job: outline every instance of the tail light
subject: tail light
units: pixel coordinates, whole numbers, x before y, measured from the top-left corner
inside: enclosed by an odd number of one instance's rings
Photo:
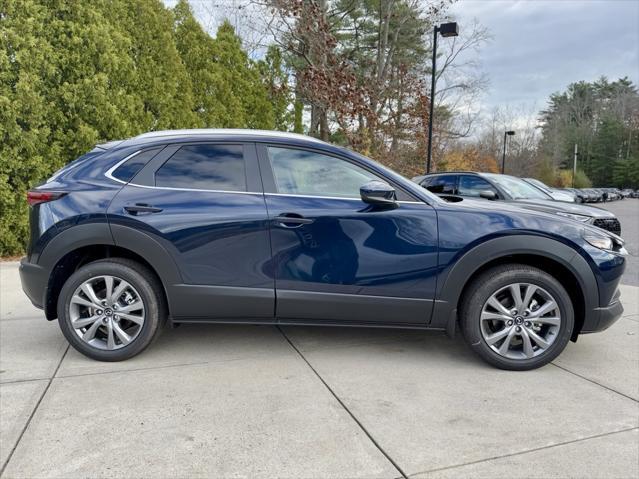
[[[53,191],[37,190],[32,190],[27,192],[27,201],[30,206],[34,206],[38,204],[53,201],[58,199],[66,195],[66,192]]]

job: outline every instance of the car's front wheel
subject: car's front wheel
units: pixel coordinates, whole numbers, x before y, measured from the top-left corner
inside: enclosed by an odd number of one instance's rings
[[[465,292],[460,311],[461,329],[467,342],[484,360],[499,368],[513,370],[529,370],[545,365],[561,353],[571,337],[574,323],[574,310],[569,295],[557,279],[540,269],[520,264],[509,264],[495,267],[485,272],[475,279]]]
[[[138,263],[127,259],[111,258],[90,263],[78,269],[63,285],[58,301],[58,321],[64,336],[75,349],[87,356],[100,361],[118,361],[127,359],[140,353],[157,337],[166,316],[164,301],[161,286],[153,273]]]

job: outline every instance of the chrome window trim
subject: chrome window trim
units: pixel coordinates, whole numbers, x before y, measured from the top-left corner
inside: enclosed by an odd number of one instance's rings
[[[152,189],[164,190],[175,191],[193,191],[200,192],[223,193],[243,194],[258,195],[263,195],[263,193],[259,192],[240,191],[232,190],[216,190],[204,189],[188,188],[168,187],[156,186],[142,185],[133,183],[129,183],[127,185],[141,188]]]
[[[190,191],[215,193],[234,194],[263,195],[286,197],[315,198],[322,199],[344,200],[351,201],[357,201],[362,202],[361,198],[349,197],[326,196],[293,194],[275,193],[269,193],[240,191],[204,189],[188,188],[166,187],[143,185],[130,182],[125,182],[113,176],[113,172],[120,166],[143,151],[144,150],[138,150],[118,162],[103,174],[108,178],[119,183],[140,188],[176,191]],[[400,204],[427,204],[422,201],[396,201]]]
[[[345,200],[362,202],[361,198],[326,196],[303,195],[293,194],[267,193],[243,191],[219,190],[200,189],[188,188],[166,187],[151,186],[132,183],[128,183],[128,185],[140,188],[176,191],[184,191],[207,192],[212,193],[235,194],[262,195],[285,197],[315,198],[320,199]],[[420,201],[396,201],[400,204],[427,204],[427,203]],[[121,180],[114,180],[121,182]]]
[[[263,194],[270,196],[293,197],[308,198],[331,199],[340,200],[357,201],[362,202],[361,198],[357,197],[344,197],[330,196],[310,195],[296,194],[274,193],[270,193],[265,193]],[[418,201],[398,200],[397,203],[404,204],[428,204],[422,201]]]
[[[130,159],[134,157],[144,150],[138,150],[118,162],[112,167],[103,174],[107,177],[112,180],[126,185],[128,183],[113,176],[113,172],[120,166]]]

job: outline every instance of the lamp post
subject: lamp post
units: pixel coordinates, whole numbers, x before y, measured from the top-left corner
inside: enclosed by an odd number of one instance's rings
[[[428,139],[426,173],[430,173],[431,168],[432,146],[433,120],[435,91],[436,73],[436,55],[438,34],[440,34],[444,37],[453,37],[458,36],[458,25],[455,21],[448,23],[444,23],[434,28],[433,47],[432,56],[431,86],[429,112]]]
[[[515,131],[509,130],[511,131],[505,131],[504,133],[504,137],[503,152],[502,161],[501,174],[504,174],[505,170],[505,165],[506,149],[507,137],[515,135]]]

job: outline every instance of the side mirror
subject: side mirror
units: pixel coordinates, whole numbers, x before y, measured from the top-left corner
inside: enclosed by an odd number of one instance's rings
[[[490,200],[496,200],[497,198],[497,196],[495,192],[494,191],[486,190],[482,190],[481,192],[480,190],[479,196],[482,198]]]
[[[394,188],[388,184],[381,181],[372,181],[360,187],[360,195],[363,202],[371,205],[396,207],[397,205],[396,193]]]

